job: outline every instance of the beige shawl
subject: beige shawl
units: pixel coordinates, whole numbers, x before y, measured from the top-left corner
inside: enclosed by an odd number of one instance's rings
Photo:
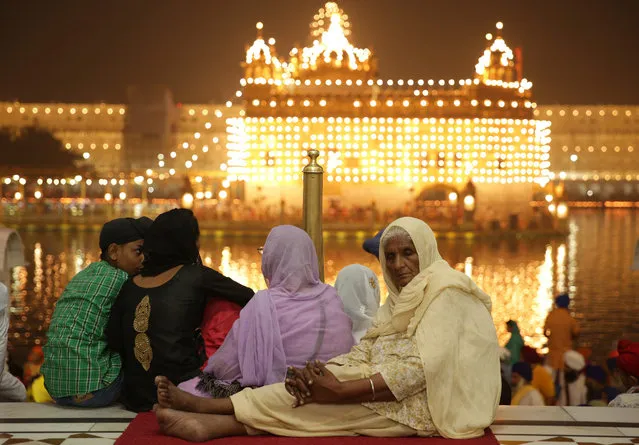
[[[380,259],[384,276],[389,292],[388,300],[380,309],[373,325],[364,338],[371,338],[404,332],[409,336],[415,336],[425,373],[429,408],[435,427],[442,436],[450,438],[469,438],[481,436],[494,419],[499,402],[501,387],[498,340],[491,315],[491,299],[468,276],[451,268],[440,256],[434,234],[427,224],[418,219],[406,217],[397,220],[389,225],[382,236],[380,246]],[[410,235],[419,256],[420,273],[404,288],[398,289],[393,285],[385,264],[384,245],[391,226],[400,226]]]

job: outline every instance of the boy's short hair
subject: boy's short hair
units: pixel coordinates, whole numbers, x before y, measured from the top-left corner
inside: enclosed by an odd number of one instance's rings
[[[100,233],[99,244],[101,251],[100,259],[104,260],[108,260],[108,247],[112,244],[122,245],[139,240],[144,239],[145,234],[153,221],[145,216],[137,219],[131,218],[118,218],[105,223]]]

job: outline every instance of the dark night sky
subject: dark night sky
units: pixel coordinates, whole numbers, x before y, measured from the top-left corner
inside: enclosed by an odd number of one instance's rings
[[[307,43],[312,15],[325,3],[320,0],[32,0],[0,0],[0,100],[125,102],[127,84],[162,84],[172,89],[176,101],[198,103],[229,100],[239,85],[244,45],[254,40],[254,22],[264,21],[266,37],[276,37],[279,54],[287,54],[294,43]],[[511,47],[523,46],[525,76],[534,83],[534,93],[538,103],[598,103],[639,104],[639,0],[343,0],[339,3],[353,23],[354,43],[361,47],[371,47],[378,55],[381,78],[403,79],[414,78],[455,79],[471,77],[477,59],[484,48],[486,32],[493,32],[496,20],[505,22],[504,36]]]

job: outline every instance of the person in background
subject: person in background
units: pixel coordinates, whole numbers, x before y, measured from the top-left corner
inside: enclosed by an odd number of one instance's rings
[[[607,382],[607,386],[612,387],[617,389],[621,392],[624,388],[623,381],[622,383],[620,370],[619,370],[617,365],[618,355],[607,358],[605,366],[608,379]],[[616,349],[614,353],[617,353]]]
[[[639,408],[639,342],[633,342],[626,340],[620,340],[617,348],[619,355],[617,359],[617,364],[620,371],[621,379],[626,388],[626,392],[619,395],[610,402],[609,407]]]
[[[510,405],[512,397],[511,382],[512,370],[512,366],[510,363],[510,351],[503,347],[499,347],[500,371],[502,383],[502,387],[500,401],[499,405]]]
[[[380,241],[383,233],[385,229],[381,229],[374,237],[365,240],[362,246],[364,250],[379,259]]]
[[[586,362],[583,356],[575,350],[565,351],[563,358],[564,370],[560,375],[559,381],[560,389],[558,396],[559,406],[579,406],[587,404],[587,391],[585,371]]]
[[[204,370],[204,375],[180,384],[179,388],[201,397],[227,397],[238,392],[244,387],[258,387],[283,381],[286,376],[287,366],[303,366],[310,360],[325,360],[348,351],[354,344],[351,334],[351,321],[344,311],[342,303],[334,288],[320,281],[317,257],[312,241],[306,232],[294,226],[285,225],[272,228],[263,247],[262,270],[269,289],[259,292],[243,310],[220,349],[212,356]]]
[[[6,286],[0,282],[0,402],[24,402],[27,396],[25,387],[21,381],[9,372],[7,362],[8,340],[9,316],[9,294]]]
[[[207,359],[213,356],[216,351],[220,348],[235,322],[239,317],[242,307],[234,302],[218,298],[213,298],[207,304],[204,313],[201,328],[202,336]]]
[[[570,298],[568,294],[564,293],[556,297],[555,302],[556,308],[551,311],[546,319],[544,327],[544,333],[548,339],[548,348],[547,363],[554,371],[556,378],[564,368],[564,354],[568,351],[573,350],[573,343],[575,338],[579,335],[580,329],[577,320],[573,318],[568,309],[570,302]]]
[[[91,408],[105,406],[115,402],[119,396],[121,383],[121,363],[119,355],[109,350],[106,340],[105,331],[111,308],[121,288],[130,276],[137,274],[141,268],[144,256],[142,252],[143,238],[152,221],[147,218],[119,218],[106,223],[101,230],[99,241],[101,252],[100,261],[91,264],[73,277],[64,290],[56,305],[47,335],[47,342],[44,348],[44,362],[41,369],[46,389],[57,404]]]
[[[603,367],[590,364],[586,366],[585,374],[586,378],[587,396],[587,406],[607,406],[609,401],[606,401],[606,386],[607,376]]]
[[[546,405],[553,406],[556,402],[556,390],[552,375],[547,368],[543,366],[543,359],[534,348],[527,346],[523,346],[521,354],[523,361],[531,365],[533,377],[531,383],[542,395]]]
[[[28,354],[27,361],[24,365],[23,370],[23,382],[27,388],[33,381],[36,378],[40,375],[41,368],[44,361],[44,355],[43,348],[37,344],[36,346],[32,347]]]
[[[510,320],[506,323],[508,332],[510,332],[511,336],[505,347],[510,351],[511,357],[511,366],[519,362],[521,357],[521,351],[524,345],[524,341],[520,333],[518,325],[514,320]]]
[[[335,284],[336,291],[342,300],[344,306],[344,310],[350,318],[352,322],[352,333],[355,343],[358,343],[372,324],[380,305],[380,292],[378,278],[372,270],[364,266],[358,264],[354,264],[345,267],[338,274]]]
[[[532,384],[533,375],[531,365],[525,362],[520,362],[512,365],[512,377],[511,377],[514,394],[512,398],[511,404],[515,406],[544,406],[545,402],[542,395]]]
[[[123,380],[121,400],[128,409],[135,411],[149,411],[157,401],[154,383],[155,376],[160,374],[168,376],[176,384],[199,375],[200,369],[206,358],[200,331],[207,301],[211,298],[223,299],[245,306],[253,296],[253,291],[216,271],[201,264],[199,253],[199,224],[192,211],[185,209],[174,209],[158,216],[145,234],[144,251],[147,256],[140,274],[128,280],[123,286],[113,306],[107,328],[108,346],[121,355]]]

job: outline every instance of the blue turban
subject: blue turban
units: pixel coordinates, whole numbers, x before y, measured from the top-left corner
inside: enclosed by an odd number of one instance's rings
[[[373,238],[366,239],[362,246],[365,251],[373,255],[379,259],[379,253],[381,237],[385,229],[381,229]]]
[[[559,295],[555,298],[555,304],[560,308],[568,308],[570,302],[570,298],[568,294],[564,293]]]
[[[586,377],[591,379],[601,384],[601,385],[605,385],[607,378],[606,372],[601,366],[595,365],[591,365],[586,368]]]
[[[530,364],[523,362],[518,362],[512,366],[512,372],[519,374],[522,378],[528,382],[532,382],[533,376],[532,369]]]
[[[608,402],[610,402],[616,398],[621,392],[617,388],[608,386],[604,388],[604,391],[607,397]]]

